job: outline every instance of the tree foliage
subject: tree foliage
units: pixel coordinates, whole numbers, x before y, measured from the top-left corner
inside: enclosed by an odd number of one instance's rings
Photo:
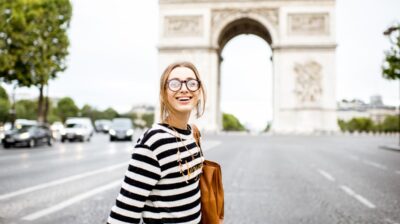
[[[234,115],[226,113],[223,113],[223,130],[228,131],[244,131],[245,129],[243,125],[240,122]]]
[[[338,120],[338,124],[340,128],[342,131],[355,132],[398,132],[400,131],[399,122],[399,117],[395,115],[389,115],[391,116],[386,116],[382,123],[376,123],[371,120],[370,118],[360,117],[356,118],[352,118],[350,121]]]
[[[400,22],[399,24],[389,28],[384,34],[388,36],[390,40],[392,45],[389,50],[385,52],[385,60],[382,67],[383,77],[387,79],[392,80],[400,79]]]
[[[58,115],[63,123],[64,121],[65,123],[66,118],[70,117],[74,117],[78,116],[79,108],[76,106],[74,101],[69,97],[65,97],[61,99],[60,100],[57,105],[58,109]]]
[[[68,53],[69,40],[67,34],[72,12],[72,8],[69,0],[2,0],[0,3],[0,36],[0,79],[8,83],[14,82],[19,86],[24,86],[29,87],[33,85],[39,88],[39,120],[43,120],[43,89],[50,79],[56,78],[57,73],[66,69],[66,57]]]
[[[37,119],[36,118],[36,113],[38,105],[37,106],[37,101],[29,100],[27,100],[23,99],[25,100],[20,100],[16,102],[15,106],[16,110],[16,117],[19,118],[33,120]]]

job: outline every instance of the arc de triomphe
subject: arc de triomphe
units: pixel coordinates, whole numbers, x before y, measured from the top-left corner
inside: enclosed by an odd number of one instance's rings
[[[186,60],[192,62],[197,66],[205,84],[208,96],[205,115],[196,122],[202,129],[211,131],[222,130],[222,116],[220,108],[220,74],[221,52],[227,42],[236,36],[242,34],[253,34],[263,38],[272,48],[273,82],[273,112],[272,131],[279,133],[290,133],[295,132],[306,133],[320,131],[337,131],[336,103],[335,90],[335,51],[336,47],[335,32],[335,0],[159,0],[159,21],[160,27],[158,48],[159,52],[159,75],[170,62]]]

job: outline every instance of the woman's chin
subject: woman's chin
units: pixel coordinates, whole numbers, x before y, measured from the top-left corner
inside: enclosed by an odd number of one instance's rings
[[[185,106],[180,105],[180,106],[175,107],[175,110],[180,113],[189,113],[193,110],[193,106],[191,105],[183,105]]]

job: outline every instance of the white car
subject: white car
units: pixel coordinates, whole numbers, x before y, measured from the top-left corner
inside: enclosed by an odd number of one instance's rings
[[[65,123],[65,127],[61,132],[61,142],[65,142],[67,140],[72,141],[76,140],[85,141],[90,141],[94,131],[94,129],[90,119],[88,118],[68,118]]]

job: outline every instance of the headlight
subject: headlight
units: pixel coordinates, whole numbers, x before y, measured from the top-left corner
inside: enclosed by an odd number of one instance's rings
[[[133,130],[131,129],[129,129],[126,133],[126,135],[130,136],[131,135],[133,134]]]
[[[20,134],[19,138],[20,136],[20,139],[26,139],[30,138],[30,134],[27,132],[25,133]]]
[[[109,132],[110,135],[115,135],[116,134],[115,130],[111,129]]]

